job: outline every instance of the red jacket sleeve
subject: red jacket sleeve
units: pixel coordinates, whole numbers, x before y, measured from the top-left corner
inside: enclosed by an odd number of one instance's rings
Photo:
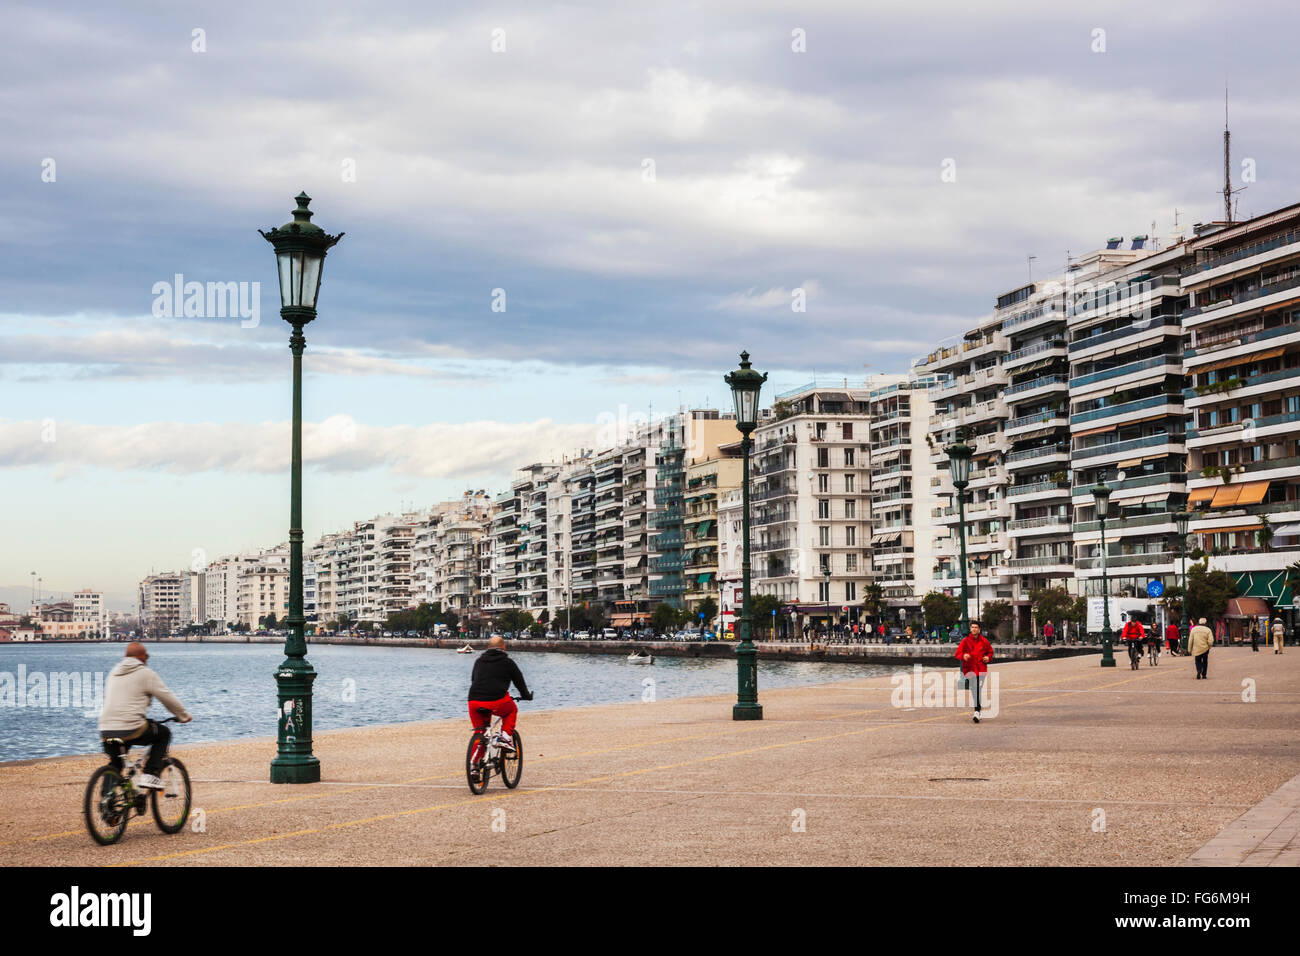
[[[969,638],[963,637],[954,655],[955,659],[962,660],[963,655],[968,652],[968,644]]]

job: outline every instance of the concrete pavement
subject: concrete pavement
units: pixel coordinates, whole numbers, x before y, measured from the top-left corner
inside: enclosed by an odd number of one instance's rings
[[[1269,862],[1287,864],[1298,841],[1291,824],[1300,794],[1300,657],[1221,647],[1212,652],[1209,681],[1194,681],[1191,659],[1164,657],[1157,668],[1101,670],[1095,656],[998,665],[998,716],[973,726],[968,708],[898,707],[889,677],[764,691],[764,721],[732,722],[729,698],[700,698],[543,711],[544,701],[521,705],[525,761],[521,788],[508,792],[496,778],[482,797],[469,794],[463,772],[467,722],[411,723],[322,733],[315,738],[325,780],[313,786],[267,784],[272,738],[185,747],[185,727],[176,728],[176,752],[189,767],[204,829],[165,837],[147,817],[134,819],[120,845],[101,849],[90,841],[79,816],[85,782],[102,757],[84,756],[0,765],[0,857],[6,864],[291,865],[587,864],[1012,865],[1185,865],[1226,832],[1236,854],[1219,853],[1224,862],[1267,862],[1254,853],[1265,843]]]

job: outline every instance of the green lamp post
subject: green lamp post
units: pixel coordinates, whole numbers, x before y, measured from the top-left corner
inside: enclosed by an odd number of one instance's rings
[[[1184,627],[1181,640],[1183,653],[1187,653],[1190,649],[1190,624],[1187,613],[1187,540],[1192,515],[1184,510],[1174,513],[1174,520],[1178,535],[1181,555],[1182,571],[1181,622]]]
[[[1104,476],[1092,490],[1100,532],[1100,544],[1103,592],[1103,627],[1102,634],[1103,652],[1101,662],[1102,667],[1115,667],[1116,663],[1113,654],[1113,645],[1109,611],[1109,595],[1105,533],[1105,523],[1111,489],[1104,483]]]
[[[303,579],[301,481],[302,448],[301,431],[302,355],[306,344],[302,329],[316,317],[316,304],[326,252],[342,238],[342,233],[332,237],[310,221],[313,214],[307,207],[311,200],[304,192],[296,196],[297,207],[290,222],[266,232],[258,231],[274,248],[282,302],[281,317],[293,327],[289,342],[292,355],[292,399],[289,606],[284,660],[275,673],[278,689],[278,751],[270,766],[271,783],[310,783],[320,781],[320,761],[312,754],[312,687],[316,674],[306,657],[305,624],[303,601]]]
[[[762,720],[762,709],[757,697],[757,651],[752,641],[753,626],[750,594],[751,574],[750,551],[750,474],[751,434],[756,427],[759,397],[763,383],[768,375],[752,370],[748,352],[741,351],[739,368],[725,376],[724,380],[731,389],[734,402],[737,428],[742,436],[742,595],[741,642],[736,651],[738,666],[738,697],[733,709],[733,720]]]
[[[963,434],[959,434],[957,441],[946,449],[949,460],[950,473],[957,500],[959,519],[961,602],[962,636],[970,634],[967,568],[966,533],[964,514],[965,490],[969,484],[972,464],[973,448],[965,443]]]
[[[829,552],[826,556],[826,562],[822,569],[824,578],[826,598],[827,626],[827,639],[829,640],[832,629],[833,613],[831,603],[831,598],[830,583],[832,574],[830,564],[831,558]]]

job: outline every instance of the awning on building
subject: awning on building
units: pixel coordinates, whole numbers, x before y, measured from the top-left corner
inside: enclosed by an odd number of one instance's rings
[[[1272,612],[1266,600],[1256,597],[1239,597],[1228,601],[1227,609],[1224,616],[1230,618],[1267,617]]]
[[[1286,537],[1300,535],[1300,524],[1284,524],[1274,529],[1274,536]]]
[[[891,532],[882,534],[874,535],[871,540],[872,545],[892,544],[901,541],[902,536],[902,532]]]
[[[697,578],[697,584],[708,584],[714,576],[714,572],[700,574]]]
[[[610,621],[611,626],[617,627],[622,626],[631,626],[633,617],[632,614],[616,614],[611,616]]]
[[[1072,437],[1078,438],[1115,431],[1119,425],[1113,424],[1082,431],[1073,432]]]
[[[1271,482],[1267,481],[1259,481],[1245,484],[1241,486],[1241,490],[1236,502],[1237,505],[1248,505],[1261,503],[1266,496]]]
[[[1188,505],[1211,500],[1214,496],[1217,490],[1213,487],[1203,487],[1191,491],[1188,498]]]
[[[1261,525],[1240,525],[1236,526],[1221,527],[1200,529],[1195,533],[1203,535],[1210,535],[1223,533],[1254,532],[1260,530]]]
[[[1145,495],[1129,499],[1120,499],[1116,500],[1117,505],[1127,506],[1145,504],[1167,500],[1170,496],[1171,492],[1158,493]]]
[[[1239,485],[1230,485],[1217,488],[1211,501],[1211,507],[1218,508],[1228,507],[1235,504],[1243,487]]]
[[[1241,595],[1237,600],[1248,597],[1259,598],[1278,604],[1289,605],[1292,601],[1291,589],[1286,585],[1287,572],[1283,570],[1269,571],[1241,572],[1233,575]]]

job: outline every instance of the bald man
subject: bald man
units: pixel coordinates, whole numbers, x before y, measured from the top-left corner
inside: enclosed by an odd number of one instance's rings
[[[470,719],[475,730],[485,730],[492,716],[502,716],[502,726],[497,742],[508,749],[513,749],[513,733],[516,723],[518,709],[509,692],[511,682],[517,687],[521,699],[532,700],[533,696],[515,662],[505,652],[505,640],[499,636],[491,636],[487,650],[475,661],[468,696],[468,707]]]
[[[127,645],[124,658],[109,674],[105,687],[103,708],[98,724],[102,742],[115,737],[132,746],[150,745],[144,772],[137,781],[138,786],[148,789],[163,789],[163,783],[159,778],[170,739],[170,730],[164,725],[147,719],[146,712],[153,699],[157,699],[183,724],[193,719],[176,696],[168,689],[156,672],[147,667],[148,652],[143,643],[133,642]],[[124,762],[116,749],[105,742],[103,747],[120,773]]]

